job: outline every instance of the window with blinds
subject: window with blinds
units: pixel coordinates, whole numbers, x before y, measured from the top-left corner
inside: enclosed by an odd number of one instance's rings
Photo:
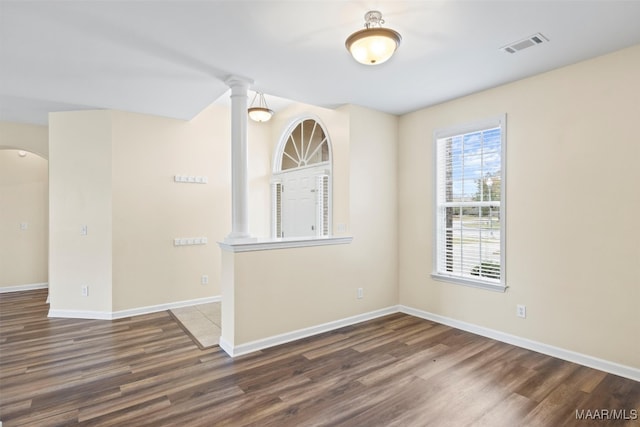
[[[436,202],[434,268],[433,276],[438,279],[496,290],[505,290],[505,275],[504,228],[505,220],[504,198],[505,122],[505,116],[474,124],[435,132],[435,190]]]
[[[272,207],[271,236],[276,238],[327,237],[331,235],[332,165],[331,143],[328,132],[317,118],[306,116],[294,120],[284,132],[276,149],[273,174],[271,179],[272,193]]]

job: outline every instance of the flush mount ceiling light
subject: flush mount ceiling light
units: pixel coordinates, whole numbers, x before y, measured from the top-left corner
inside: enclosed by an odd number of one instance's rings
[[[380,11],[370,11],[365,14],[365,29],[360,30],[350,35],[346,40],[345,44],[347,49],[356,61],[368,65],[377,65],[385,62],[392,56],[399,45],[402,39],[401,35],[396,31],[380,26],[385,22]]]
[[[250,108],[248,108],[248,114],[251,119],[257,122],[265,122],[271,119],[274,112],[270,109],[268,107],[263,93],[256,92],[251,104]],[[256,102],[258,98],[258,102],[257,106],[254,106]]]

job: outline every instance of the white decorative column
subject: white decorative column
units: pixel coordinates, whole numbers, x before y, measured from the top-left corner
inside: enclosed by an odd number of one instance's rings
[[[248,154],[247,131],[247,106],[248,102],[247,93],[249,85],[253,83],[250,79],[235,76],[231,76],[225,82],[231,89],[231,133],[232,155],[232,231],[225,239],[226,243],[249,241],[254,240],[249,233],[248,202]]]

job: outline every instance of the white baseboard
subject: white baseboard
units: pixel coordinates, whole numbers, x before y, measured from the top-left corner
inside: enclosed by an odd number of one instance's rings
[[[47,317],[72,318],[92,319],[103,320],[111,320],[163,311],[171,309],[221,301],[221,296],[208,297],[196,299],[156,305],[117,311],[113,312],[99,311],[68,310],[50,309]]]
[[[506,333],[413,308],[402,305],[397,305],[350,317],[253,341],[235,346],[220,337],[219,344],[222,350],[232,357],[236,357],[293,341],[398,312],[429,320],[482,336],[548,355],[630,379],[640,382],[640,369],[601,359]],[[176,308],[221,301],[221,296],[210,297],[144,307],[113,312],[66,310],[49,310],[49,317],[77,318],[110,320],[163,311]]]
[[[111,312],[102,311],[80,310],[75,310],[53,309],[50,308],[48,315],[49,318],[67,318],[82,319],[105,320],[112,320],[113,318]]]
[[[147,314],[162,311],[178,308],[191,306],[221,301],[221,296],[214,296],[212,297],[208,297],[196,299],[163,304],[118,311],[112,313],[113,319],[128,317],[144,314]]]
[[[635,381],[640,381],[640,369],[615,363],[550,345],[516,336],[443,316],[401,305],[399,305],[399,311],[406,314],[429,320],[479,335],[558,358],[634,380]]]
[[[6,286],[0,287],[0,293],[18,292],[32,290],[48,288],[48,283],[32,283],[34,284],[29,284],[10,286]]]
[[[221,349],[231,357],[234,357],[238,355],[234,353],[234,347],[222,337],[220,337],[219,340],[219,345]]]
[[[392,306],[386,308],[322,324],[253,341],[235,346],[220,338],[220,346],[226,353],[232,357],[236,357],[264,349],[322,333],[327,332],[343,327],[348,326],[398,312],[398,306]]]

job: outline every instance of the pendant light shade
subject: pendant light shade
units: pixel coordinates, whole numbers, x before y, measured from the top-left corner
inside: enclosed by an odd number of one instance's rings
[[[265,122],[271,119],[274,112],[270,109],[268,107],[263,93],[256,92],[252,102],[250,108],[248,108],[248,114],[251,119],[257,122]],[[254,106],[256,102],[258,98],[258,102],[257,106]]]
[[[391,29],[380,27],[384,23],[381,12],[377,11],[370,11],[365,14],[365,29],[360,30],[350,35],[345,42],[346,47],[356,61],[366,65],[375,65],[383,63],[390,59],[399,45],[402,39],[399,33]]]

